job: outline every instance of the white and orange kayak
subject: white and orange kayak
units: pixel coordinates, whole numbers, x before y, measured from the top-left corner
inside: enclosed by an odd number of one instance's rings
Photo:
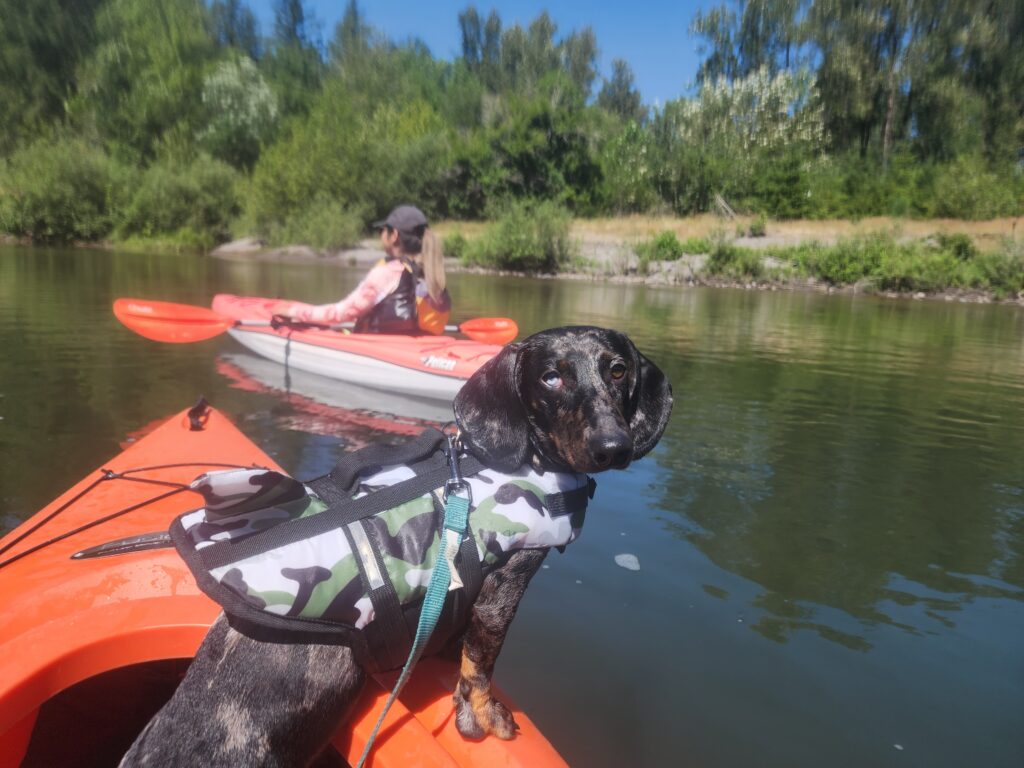
[[[280,302],[274,299],[217,294],[212,303],[213,312],[237,322],[226,331],[249,350],[280,364],[366,387],[430,401],[450,401],[468,378],[500,350],[501,345],[448,336],[367,334],[324,328],[305,328],[300,325],[281,325],[277,327],[268,324]]]
[[[203,503],[186,485],[204,470],[236,466],[277,467],[270,458],[217,411],[202,403],[160,424],[0,540],[0,768],[77,765],[90,766],[115,765],[144,725],[172,694],[219,608],[199,590],[189,570],[164,535],[172,518]],[[458,671],[453,663],[430,657],[421,661],[401,697],[390,710],[367,765],[383,768],[418,766],[540,767],[566,764],[526,715],[513,706],[521,731],[514,740],[466,741],[455,729],[451,694]],[[393,675],[371,679],[351,721],[338,729],[332,742],[337,757],[355,763],[362,751],[395,679]]]

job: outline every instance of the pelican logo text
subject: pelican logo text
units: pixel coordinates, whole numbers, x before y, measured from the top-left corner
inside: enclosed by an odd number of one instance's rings
[[[456,364],[456,360],[451,358],[439,357],[433,355],[429,355],[421,358],[422,364],[427,367],[446,371],[450,371],[454,370]]]

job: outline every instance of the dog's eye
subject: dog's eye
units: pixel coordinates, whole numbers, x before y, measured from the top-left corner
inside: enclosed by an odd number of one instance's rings
[[[562,382],[562,378],[558,372],[554,370],[551,370],[546,372],[542,375],[541,380],[544,384],[546,386],[552,389],[555,389],[561,386]]]
[[[610,368],[610,374],[613,379],[618,380],[622,379],[627,371],[626,365],[620,362],[615,362]]]

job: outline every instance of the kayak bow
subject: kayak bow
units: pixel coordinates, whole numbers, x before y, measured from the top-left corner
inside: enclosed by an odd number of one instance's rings
[[[166,548],[160,538],[174,517],[200,504],[202,499],[184,486],[202,471],[229,466],[278,467],[222,414],[204,404],[202,408],[177,414],[106,463],[0,541],[0,768],[28,765],[114,765],[152,714],[167,700],[220,608],[198,590],[191,574],[174,549]],[[433,658],[421,663],[400,701],[389,714],[370,761],[377,768],[405,766],[565,766],[564,761],[524,713],[514,711],[522,731],[509,743],[492,737],[478,742],[465,741],[456,731],[450,695],[458,672],[454,664]],[[337,732],[331,744],[350,763],[358,758],[394,679],[383,674],[368,684],[351,721]]]

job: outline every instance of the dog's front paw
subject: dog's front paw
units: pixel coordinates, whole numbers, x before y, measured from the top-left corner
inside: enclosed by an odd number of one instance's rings
[[[510,710],[502,703],[493,697],[488,689],[474,689],[467,681],[461,680],[453,698],[455,707],[457,728],[462,736],[469,739],[480,739],[489,733],[506,740],[513,739],[519,729]]]

